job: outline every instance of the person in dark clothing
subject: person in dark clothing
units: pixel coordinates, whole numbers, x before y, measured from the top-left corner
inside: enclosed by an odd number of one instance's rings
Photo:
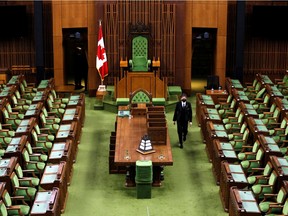
[[[87,78],[88,68],[88,64],[85,51],[82,47],[78,46],[76,47],[75,56],[75,63],[74,61],[75,67],[75,74],[74,79],[75,85],[75,89],[80,89],[84,87],[81,84],[83,78],[84,78],[85,84],[85,90],[87,90]]]
[[[174,126],[177,121],[177,130],[179,141],[179,147],[182,148],[183,148],[183,141],[186,141],[186,137],[188,132],[188,124],[189,122],[191,127],[192,125],[192,110],[191,103],[187,101],[187,97],[186,94],[183,93],[180,98],[180,100],[176,105],[173,118]]]

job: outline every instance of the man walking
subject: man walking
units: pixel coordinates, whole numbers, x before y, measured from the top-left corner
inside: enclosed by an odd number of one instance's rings
[[[183,148],[183,141],[186,141],[186,137],[188,132],[188,124],[189,122],[191,126],[192,124],[192,110],[191,103],[187,101],[187,95],[184,93],[183,93],[180,98],[180,100],[176,105],[173,118],[174,123],[174,125],[177,120],[177,130],[179,141],[179,147],[182,148]]]

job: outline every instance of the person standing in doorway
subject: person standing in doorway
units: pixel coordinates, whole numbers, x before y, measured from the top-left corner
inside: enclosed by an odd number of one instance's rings
[[[183,142],[186,141],[186,137],[188,132],[188,125],[189,123],[191,127],[192,125],[192,107],[190,102],[188,101],[187,100],[187,95],[184,93],[183,93],[180,98],[180,100],[176,105],[173,118],[174,126],[177,121],[177,130],[179,141],[179,147],[182,148],[183,148]]]

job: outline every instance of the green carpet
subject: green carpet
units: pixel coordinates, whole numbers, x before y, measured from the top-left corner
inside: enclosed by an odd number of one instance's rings
[[[156,216],[180,216],[184,215],[215,216],[227,216],[222,207],[219,194],[219,187],[215,183],[211,168],[211,163],[208,162],[205,150],[205,146],[202,142],[200,134],[200,129],[197,125],[195,115],[195,97],[189,98],[192,103],[194,113],[193,126],[189,128],[187,140],[184,144],[184,149],[179,149],[177,142],[177,137],[176,126],[172,123],[173,112],[167,113],[167,118],[173,154],[174,165],[165,167],[164,173],[165,177],[163,184],[160,188],[152,188],[152,199],[136,199],[136,188],[125,188],[124,183],[125,179],[124,175],[113,174],[109,175],[108,170],[108,161],[109,141],[110,131],[114,130],[115,114],[104,110],[94,110],[95,98],[90,98],[86,97],[86,117],[76,162],[74,166],[72,180],[71,184],[68,189],[69,193],[66,207],[64,215],[71,216]]]

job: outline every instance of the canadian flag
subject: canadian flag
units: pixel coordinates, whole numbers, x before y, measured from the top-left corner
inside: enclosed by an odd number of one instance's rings
[[[98,45],[97,48],[96,64],[96,67],[98,71],[101,78],[102,83],[104,79],[108,74],[108,65],[107,58],[104,45],[104,41],[103,37],[101,21],[99,24]]]

